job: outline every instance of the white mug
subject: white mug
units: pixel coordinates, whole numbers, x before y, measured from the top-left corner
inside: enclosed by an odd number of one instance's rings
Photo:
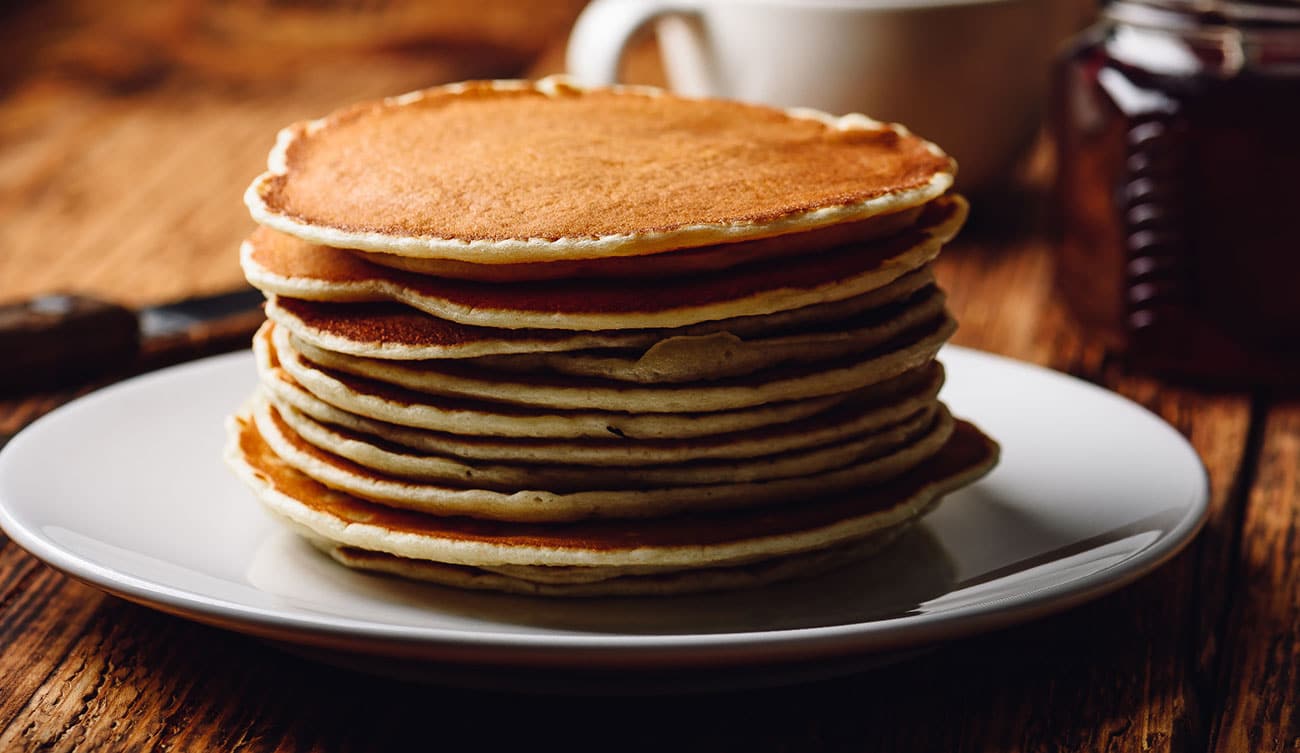
[[[785,107],[810,107],[836,114],[861,112],[877,119],[900,123],[943,148],[959,161],[958,187],[977,190],[1002,183],[1037,127],[1053,49],[1079,20],[1080,0],[594,0],[578,19],[567,48],[567,68],[580,83],[597,86],[617,83],[621,57],[631,35],[654,21],[670,87],[683,95],[721,97]]]

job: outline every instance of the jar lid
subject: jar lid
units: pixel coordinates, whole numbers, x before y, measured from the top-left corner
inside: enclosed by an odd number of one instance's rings
[[[1199,26],[1231,26],[1257,28],[1300,26],[1300,0],[1116,0],[1106,8],[1107,15],[1130,23],[1147,24],[1153,23],[1163,26],[1179,26],[1191,24]]]

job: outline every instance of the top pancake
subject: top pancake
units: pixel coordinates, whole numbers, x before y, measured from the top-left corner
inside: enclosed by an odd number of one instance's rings
[[[283,130],[268,160],[269,171],[256,179],[244,197],[256,221],[318,244],[422,258],[448,259],[479,264],[510,264],[630,256],[801,232],[918,206],[942,194],[952,183],[954,163],[936,147],[898,127],[853,114],[839,118],[808,110],[785,111],[733,102],[685,99],[647,88],[581,89],[555,77],[536,82],[475,82],[445,86],[351,107],[316,121],[298,123]]]

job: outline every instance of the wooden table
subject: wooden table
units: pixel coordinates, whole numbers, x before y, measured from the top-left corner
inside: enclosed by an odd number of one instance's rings
[[[1115,358],[1081,341],[1052,295],[1052,255],[1039,227],[979,219],[941,258],[940,274],[962,327],[955,341],[1062,370],[1116,390],[1156,411],[1190,438],[1209,469],[1213,492],[1210,523],[1188,550],[1154,574],[1107,598],[1058,616],[949,645],[913,661],[869,673],[805,686],[697,697],[613,698],[524,697],[406,684],[331,669],[285,655],[262,642],[177,619],[102,594],[52,571],[6,540],[0,546],[0,750],[382,750],[459,745],[599,749],[1010,751],[1280,751],[1300,748],[1297,690],[1300,686],[1300,404],[1260,392],[1206,393],[1127,375]],[[358,98],[457,78],[518,72],[532,44],[514,39],[471,47],[398,46],[296,58],[274,77],[212,67],[210,58],[176,56],[125,65],[104,50],[57,47],[24,76],[3,83],[0,110],[0,296],[9,299],[52,289],[78,288],[137,304],[222,289],[239,282],[235,244],[252,226],[238,202],[243,185],[258,171],[276,126]],[[73,395],[64,390],[0,401],[0,439]],[[105,43],[162,38],[146,32],[212,20],[199,15],[140,23]]]

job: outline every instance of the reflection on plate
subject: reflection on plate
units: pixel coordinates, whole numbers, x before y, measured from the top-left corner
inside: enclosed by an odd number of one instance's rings
[[[425,679],[523,689],[695,690],[785,682],[852,671],[946,640],[1063,609],[1126,584],[1168,559],[1196,533],[1206,513],[1207,487],[1200,461],[1180,435],[1143,409],[1110,393],[1055,373],[951,346],[942,353],[950,376],[944,395],[956,414],[972,419],[1003,444],[1003,462],[988,478],[954,495],[875,559],[825,576],[748,591],[657,599],[551,600],[456,590],[353,572],[337,566],[272,522],[220,462],[224,417],[236,409],[256,379],[249,354],[220,356],[139,378],[81,399],[35,423],[0,453],[0,524],[16,542],[59,569],[130,600],[279,642],[292,650],[343,665]]]

